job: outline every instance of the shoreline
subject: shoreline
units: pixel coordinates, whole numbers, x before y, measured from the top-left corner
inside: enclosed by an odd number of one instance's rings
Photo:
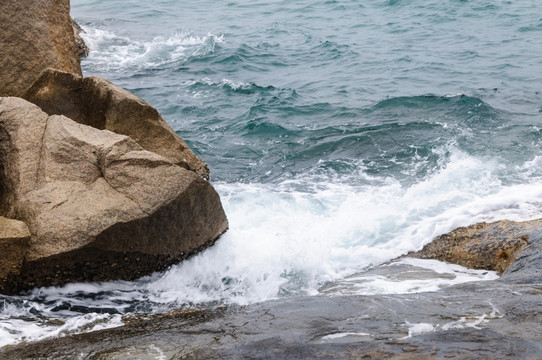
[[[76,344],[84,358],[123,358],[125,353],[138,358],[154,349],[167,358],[223,358],[245,356],[256,358],[289,358],[294,353],[302,354],[303,358],[326,358],[331,355],[348,357],[369,354],[378,359],[400,356],[410,359],[442,357],[482,359],[492,354],[495,359],[512,355],[532,360],[542,355],[542,330],[538,325],[542,319],[542,313],[536,311],[542,304],[542,230],[539,219],[522,223],[500,222],[470,226],[475,230],[469,238],[476,240],[503,229],[502,224],[506,223],[506,239],[513,241],[519,236],[528,236],[528,242],[498,279],[463,283],[449,286],[434,292],[382,295],[318,295],[270,300],[245,306],[235,305],[219,305],[211,308],[179,310],[157,315],[136,314],[124,317],[124,326],[24,344],[10,345],[0,349],[0,354],[7,359],[32,358],[69,358]],[[408,267],[397,270],[404,273],[409,271]],[[492,255],[491,249],[484,255]]]

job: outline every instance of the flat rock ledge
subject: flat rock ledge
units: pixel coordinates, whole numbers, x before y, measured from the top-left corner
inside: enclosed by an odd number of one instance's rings
[[[181,167],[160,155],[146,150],[129,137],[78,123],[62,115],[48,115],[37,106],[21,98],[0,98],[0,214],[27,223],[31,236],[27,243],[23,232],[16,236],[7,235],[3,244],[14,256],[0,283],[0,292],[11,294],[34,287],[57,285],[75,281],[96,281],[116,279],[134,279],[163,269],[212,244],[229,226],[218,195],[209,182],[195,172]]]
[[[6,359],[29,359],[33,358],[70,359],[76,348],[80,359],[127,359],[132,358],[193,359],[467,359],[542,359],[542,235],[541,220],[521,223],[507,222],[485,223],[457,230],[463,240],[458,242],[472,245],[472,241],[489,241],[488,247],[474,247],[478,258],[491,257],[498,253],[490,239],[495,235],[495,245],[518,241],[527,242],[516,253],[500,279],[492,281],[471,282],[448,287],[435,292],[400,295],[356,296],[316,296],[270,301],[243,307],[233,306],[178,311],[163,315],[126,317],[122,327],[10,347],[0,350],[0,356]],[[396,271],[398,275],[410,269],[392,263],[386,265],[386,271]],[[451,236],[442,238],[443,244],[450,241]]]

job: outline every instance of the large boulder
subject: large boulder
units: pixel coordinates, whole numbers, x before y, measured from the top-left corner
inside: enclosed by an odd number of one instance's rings
[[[32,233],[23,263],[17,274],[4,279],[2,292],[11,292],[36,286],[59,285],[69,281],[132,279],[162,269],[212,244],[227,229],[228,224],[218,195],[209,182],[194,172],[178,166],[165,157],[146,150],[129,137],[78,123],[64,116],[47,114],[37,106],[19,98],[0,98],[0,214],[26,222]],[[108,91],[109,87],[98,87],[94,89]],[[129,101],[140,103],[135,97]],[[110,97],[124,91],[119,90]]]
[[[70,15],[70,5],[69,0],[1,0],[0,8],[0,96],[21,96],[37,79],[42,71],[47,68],[53,68],[77,74],[81,74],[79,55],[79,50],[75,42],[74,32]]]
[[[50,115],[64,115],[79,123],[129,136],[145,149],[163,156],[172,162],[186,169],[192,170],[208,180],[209,172],[206,163],[197,157],[183,140],[173,130],[155,108],[135,95],[99,77],[90,77],[84,78],[78,75],[50,69],[44,71],[36,82],[22,97],[37,105],[44,111]]]

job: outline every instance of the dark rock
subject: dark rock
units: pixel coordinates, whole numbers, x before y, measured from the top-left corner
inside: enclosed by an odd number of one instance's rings
[[[26,222],[32,234],[20,273],[5,279],[3,293],[38,286],[59,285],[69,281],[101,280],[125,278],[132,279],[161,269],[213,243],[227,228],[228,224],[218,195],[209,183],[196,173],[177,166],[162,156],[145,150],[129,137],[79,124],[63,116],[48,115],[34,105],[20,98],[0,98],[0,163],[3,171],[0,175],[0,182],[5,191],[0,199],[0,212],[12,218]]]
[[[21,96],[37,79],[42,71],[49,67],[81,75],[79,52],[76,44],[70,16],[70,5],[69,0],[1,0],[0,5],[0,96]]]
[[[74,32],[75,41],[78,49],[78,54],[80,58],[86,57],[89,55],[89,51],[90,51],[88,47],[82,38],[80,34],[85,32],[81,27],[76,21],[72,19],[72,24]]]
[[[30,233],[27,225],[23,222],[5,218],[0,216],[0,254],[3,254],[0,258],[0,289],[9,287],[5,280],[9,277],[18,276],[29,247],[30,239]]]
[[[83,78],[77,75],[49,69],[44,71],[38,80],[22,97],[37,105],[49,115],[63,115],[81,124],[88,125],[98,129],[104,129],[129,136],[145,149],[156,153],[165,157],[172,162],[186,169],[191,170],[208,179],[209,171],[206,163],[197,157],[188,146],[171,128],[153,107],[133,94],[99,77],[91,77]]]

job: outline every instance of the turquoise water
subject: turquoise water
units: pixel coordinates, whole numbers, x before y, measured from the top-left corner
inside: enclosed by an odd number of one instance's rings
[[[437,170],[439,157],[430,155],[432,151],[451,143],[470,154],[515,163],[531,159],[537,154],[539,133],[536,126],[542,107],[541,83],[542,65],[542,13],[537,2],[483,1],[348,1],[195,2],[161,1],[150,4],[140,1],[74,1],[72,14],[88,31],[94,51],[83,64],[85,74],[103,76],[141,96],[159,109],[168,121],[211,166],[214,181],[239,182],[278,182],[313,171],[336,171],[339,176],[348,175],[362,164],[370,174],[397,177],[402,180],[413,182]],[[416,154],[428,162],[412,174],[400,175],[417,165]]]
[[[3,298],[0,328],[6,343],[118,325],[123,313],[165,311],[181,307],[231,303],[245,304],[282,297],[327,294],[339,295],[428,291],[451,284],[438,276],[427,282],[364,278],[364,270],[424,245],[437,235],[474,222],[501,219],[525,220],[539,216],[542,205],[542,93],[542,3],[535,1],[432,0],[304,1],[240,1],[216,2],[72,0],[72,15],[87,32],[83,35],[92,52],[82,63],[84,74],[102,76],[142,97],[156,107],[168,122],[210,166],[212,182],[221,195],[231,227],[213,248],[167,271],[138,281],[69,285],[64,288],[38,289],[24,296]],[[444,274],[455,282],[494,278],[464,270],[421,262],[417,265]]]

